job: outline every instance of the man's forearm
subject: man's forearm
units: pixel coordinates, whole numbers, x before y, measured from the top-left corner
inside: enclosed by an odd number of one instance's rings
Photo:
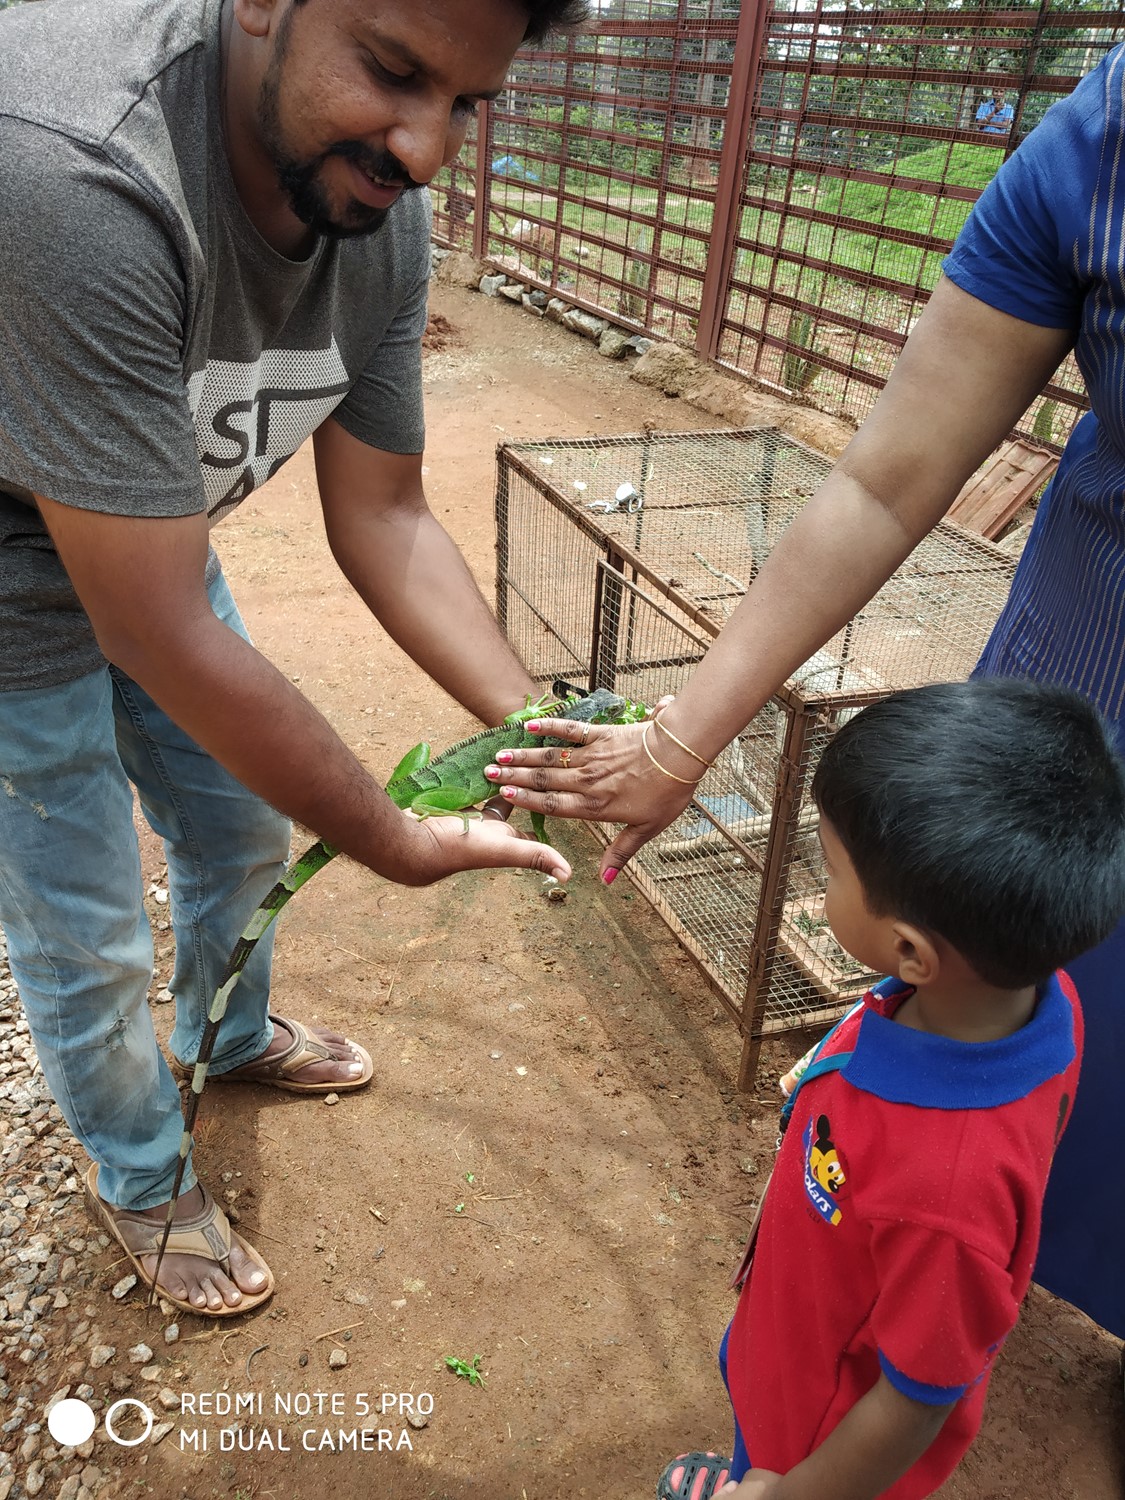
[[[331,527],[328,540],[342,571],[392,638],[430,677],[485,724],[493,725],[541,690],[522,666],[499,627],[458,548],[422,500],[415,508],[357,514]]]
[[[317,710],[259,652],[209,614],[190,633],[190,645],[181,649],[164,640],[109,645],[114,660],[156,700],[165,711],[240,782],[282,812],[310,828],[329,843],[388,878],[409,881],[412,877],[407,852],[411,826]]]

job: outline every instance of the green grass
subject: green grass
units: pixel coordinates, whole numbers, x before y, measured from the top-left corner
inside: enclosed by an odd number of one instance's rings
[[[863,283],[874,275],[907,287],[935,287],[945,250],[901,243],[886,236],[889,228],[951,242],[961,229],[972,203],[942,194],[941,184],[983,190],[1004,158],[993,146],[942,142],[878,168],[888,183],[846,180],[809,170],[792,175],[767,168],[751,192],[779,208],[745,208],[738,237],[757,248],[737,250],[733,277],[752,289],[772,289],[823,309],[824,313],[871,311]],[[584,259],[588,294],[594,295],[602,277],[644,285],[636,255],[651,250],[688,274],[662,272],[658,290],[692,310],[696,309],[711,248],[712,211],[703,191],[671,184],[661,196],[655,185],[608,180],[577,165],[562,169],[566,191],[582,200],[563,204],[562,256],[573,263],[580,243],[594,236],[609,241],[610,249],[594,248]],[[529,214],[554,221],[557,203],[553,189],[498,182],[493,187],[493,205],[507,220]],[[935,183],[934,193],[892,185],[896,176]],[[815,210],[817,220],[787,211],[780,197],[790,187],[792,208]],[[657,232],[632,221],[635,214],[661,215]],[[821,261],[825,269],[803,266],[805,257]],[[504,221],[493,216],[492,227],[500,230]],[[833,267],[853,274],[833,275]]]

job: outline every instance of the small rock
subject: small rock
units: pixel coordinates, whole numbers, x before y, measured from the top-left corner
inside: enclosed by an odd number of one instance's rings
[[[34,1497],[42,1490],[46,1480],[41,1463],[37,1460],[30,1465],[24,1478],[24,1487],[28,1496]]]
[[[149,1438],[154,1445],[160,1442],[173,1430],[175,1424],[170,1421],[165,1421],[157,1424],[153,1428]]]
[[[172,1344],[178,1341],[180,1336],[180,1332],[178,1323],[173,1323],[164,1329],[164,1339],[167,1344]]]
[[[36,1456],[41,1446],[41,1439],[38,1433],[31,1433],[19,1448],[19,1454],[24,1463],[30,1463]]]
[[[333,1369],[340,1369],[345,1367],[348,1362],[348,1357],[345,1351],[338,1349],[333,1349],[329,1356],[329,1366]]]
[[[502,286],[499,290],[499,295],[510,301],[517,303],[521,302],[525,289],[520,283],[509,283]]]
[[[124,1277],[112,1288],[111,1295],[113,1298],[120,1301],[137,1285],[137,1275],[130,1273]]]
[[[141,1379],[153,1384],[163,1378],[164,1371],[160,1365],[155,1363],[148,1365],[141,1369],[140,1374]]]
[[[340,1097],[337,1093],[333,1092],[325,1096],[324,1101],[325,1104],[331,1106],[339,1103]]]
[[[479,290],[486,295],[492,297],[497,296],[501,287],[505,284],[507,277],[503,274],[482,276],[479,286]]]
[[[163,987],[156,993],[155,1002],[161,1005],[172,1003],[175,997],[168,987]]]
[[[416,1429],[422,1429],[428,1425],[428,1417],[416,1412],[411,1411],[407,1413],[406,1419],[409,1425]]]
[[[560,320],[564,326],[587,338],[598,341],[609,327],[608,322],[576,308],[571,308],[561,316]]]
[[[599,354],[609,359],[619,359],[623,357],[626,351],[630,346],[629,337],[619,329],[609,328],[600,336],[598,344]]]
[[[116,1352],[115,1347],[102,1344],[98,1344],[91,1349],[88,1362],[91,1368],[100,1369],[112,1359]]]
[[[168,1387],[164,1387],[158,1394],[157,1398],[161,1406],[167,1411],[178,1411],[181,1407],[180,1394]]]
[[[71,1474],[63,1483],[58,1491],[57,1500],[76,1500],[81,1483],[79,1476]]]
[[[128,1358],[130,1363],[143,1365],[152,1363],[153,1357],[153,1350],[144,1343],[139,1343],[128,1350]]]

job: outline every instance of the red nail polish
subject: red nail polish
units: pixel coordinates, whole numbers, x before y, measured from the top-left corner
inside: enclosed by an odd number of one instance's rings
[[[517,794],[517,788],[510,786],[503,786],[500,790],[501,795],[510,799],[514,799]]]
[[[497,751],[496,760],[498,764],[503,765],[511,764],[513,757],[512,751],[507,750]]]
[[[525,724],[524,728],[531,733],[535,733],[539,732],[540,726],[539,721],[530,721]]]
[[[619,872],[616,868],[610,868],[603,875],[603,881],[607,886],[612,884]]]

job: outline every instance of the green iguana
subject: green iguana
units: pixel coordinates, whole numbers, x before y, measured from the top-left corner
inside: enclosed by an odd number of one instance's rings
[[[645,707],[600,688],[586,695],[571,694],[556,702],[549,694],[508,716],[501,725],[462,740],[431,761],[429,744],[423,742],[410,751],[397,766],[385,790],[396,805],[421,817],[454,814],[462,816],[467,833],[470,818],[481,815],[470,810],[496,793],[497,787],[485,778],[484,771],[500,750],[567,744],[561,739],[529,734],[523,727],[528,721],[560,716],[581,722],[622,724],[637,722],[644,717]],[[530,814],[536,836],[545,843],[543,814]]]
[[[644,719],[645,707],[600,688],[588,696],[572,691],[559,702],[548,695],[508,716],[502,725],[466,738],[431,760],[427,743],[416,746],[396,767],[386,790],[394,804],[419,816],[461,815],[467,832],[474,805],[494,795],[497,788],[482,775],[499,750],[566,744],[562,740],[529,734],[522,726],[530,720],[564,716],[581,722],[632,723]],[[232,993],[259,939],[293,895],[337,854],[337,850],[319,839],[296,860],[251,916],[233,950],[209,1010],[191,1080],[175,1178],[152,1278],[149,1306],[156,1300],[160,1267],[171,1231],[202,1092],[219,1030]],[[531,814],[537,837],[544,839],[542,815]]]

